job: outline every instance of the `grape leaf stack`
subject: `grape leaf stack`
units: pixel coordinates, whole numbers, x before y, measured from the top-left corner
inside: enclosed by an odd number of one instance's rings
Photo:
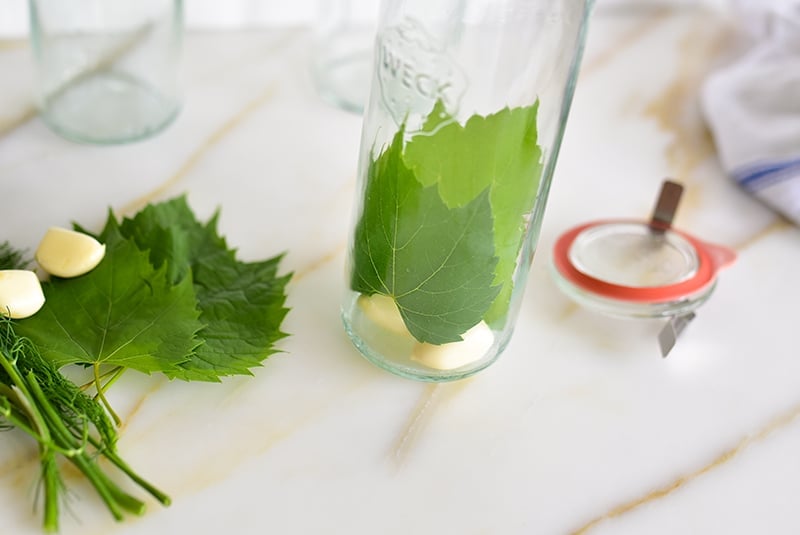
[[[183,196],[165,202],[149,205],[133,217],[119,221],[111,214],[97,239],[106,245],[106,257],[92,272],[74,279],[53,278],[43,286],[46,302],[40,313],[19,323],[19,333],[29,338],[37,345],[44,356],[59,366],[70,364],[92,365],[99,374],[99,365],[110,365],[119,370],[132,369],[147,373],[161,372],[169,377],[187,380],[218,381],[224,376],[246,374],[276,351],[274,343],[287,335],[279,328],[288,310],[285,306],[285,287],[291,275],[278,276],[280,256],[261,262],[241,262],[217,231],[218,212],[205,224],[198,221]]]
[[[59,503],[63,488],[56,456],[63,455],[85,475],[118,521],[124,513],[143,514],[145,504],[117,485],[96,462],[101,455],[165,506],[171,499],[140,476],[123,461],[116,450],[117,430],[108,418],[119,421],[104,392],[128,369],[146,373],[162,373],[171,379],[220,381],[223,376],[247,374],[277,350],[274,343],[287,335],[280,328],[287,313],[285,289],[292,274],[278,275],[282,255],[260,262],[241,262],[217,231],[219,211],[206,223],[199,222],[183,196],[148,206],[132,218],[118,221],[112,212],[97,239],[106,245],[106,255],[97,267],[84,275],[68,279],[52,277],[43,284],[46,303],[35,316],[13,321],[0,315],[0,427],[17,427],[39,443],[44,499],[44,529],[58,531]],[[90,397],[58,371],[70,363],[91,367],[96,397]],[[28,267],[22,252],[0,243],[0,269]],[[90,233],[76,224],[76,230]]]

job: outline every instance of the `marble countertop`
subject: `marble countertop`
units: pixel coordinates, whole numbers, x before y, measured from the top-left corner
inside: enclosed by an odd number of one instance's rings
[[[33,249],[46,227],[77,221],[89,228],[100,226],[109,208],[128,215],[150,201],[184,194],[202,219],[221,207],[220,229],[247,260],[286,252],[283,269],[293,271],[282,350],[253,375],[213,384],[169,382],[161,377],[126,374],[110,394],[124,421],[120,449],[125,459],[174,498],[168,509],[151,502],[145,516],[115,523],[88,486],[69,470],[64,478],[72,490],[61,532],[68,535],[209,534],[551,534],[800,533],[800,362],[796,332],[800,291],[800,231],[750,198],[722,173],[696,102],[701,80],[723,57],[730,38],[729,22],[718,14],[682,10],[602,15],[595,17],[529,283],[512,343],[494,366],[463,382],[433,385],[397,378],[369,364],[352,348],[339,319],[344,253],[353,201],[360,118],[327,105],[316,96],[309,75],[310,34],[302,28],[256,32],[189,33],[185,49],[186,102],[178,120],[162,134],[146,142],[114,147],[79,146],[53,135],[35,115],[29,100],[30,63],[26,42],[0,42],[0,210],[3,222],[0,239]],[[738,263],[721,274],[718,286],[667,360],[660,357],[655,337],[661,322],[613,319],[575,305],[559,292],[549,274],[550,249],[559,233],[576,224],[601,217],[647,217],[663,177],[681,181],[687,189],[675,225],[738,251]],[[0,532],[16,535],[40,534],[40,511],[32,508],[37,479],[36,446],[24,435],[11,431],[0,441]]]

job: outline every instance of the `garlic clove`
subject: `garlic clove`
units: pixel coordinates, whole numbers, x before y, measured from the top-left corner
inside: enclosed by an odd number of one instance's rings
[[[430,368],[440,370],[450,370],[458,368],[481,359],[494,343],[494,334],[487,324],[483,320],[462,335],[463,340],[461,341],[438,345],[426,343],[416,343],[412,351],[411,359]]]
[[[15,319],[22,319],[33,315],[43,306],[45,299],[39,279],[33,271],[25,270],[0,270],[0,314]]]
[[[388,331],[396,334],[410,336],[410,334],[398,309],[395,302],[392,298],[379,294],[374,294],[370,296],[362,295],[358,298],[357,304],[361,308],[363,313],[373,322]]]
[[[37,262],[44,270],[53,275],[66,278],[82,275],[94,269],[104,257],[106,247],[91,236],[84,233],[57,227],[51,227],[45,234],[38,247],[35,256]]]

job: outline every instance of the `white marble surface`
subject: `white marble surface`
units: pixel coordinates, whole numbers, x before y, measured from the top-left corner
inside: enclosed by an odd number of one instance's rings
[[[77,222],[96,228],[109,207],[129,214],[144,202],[184,193],[203,218],[221,205],[221,229],[247,259],[264,258],[287,250],[284,268],[297,273],[290,285],[284,349],[250,378],[235,378],[218,385],[170,383],[161,378],[127,374],[110,394],[124,421],[120,450],[136,469],[173,496],[169,509],[150,502],[147,515],[116,524],[88,487],[67,470],[71,513],[62,515],[63,534],[436,534],[790,534],[800,532],[800,355],[796,330],[800,297],[800,232],[739,191],[721,172],[697,108],[696,92],[703,75],[723,58],[729,30],[718,15],[663,11],[598,17],[594,22],[537,253],[514,339],[499,362],[470,380],[436,386],[399,379],[368,364],[350,345],[339,322],[339,296],[344,284],[343,255],[352,204],[360,119],[325,105],[316,98],[308,75],[309,34],[302,30],[192,34],[186,39],[186,104],[177,122],[153,140],[122,147],[82,146],[57,138],[30,112],[28,51],[24,42],[0,42],[0,214],[0,238],[32,249],[47,226]],[[717,290],[666,360],[660,358],[654,337],[661,324],[611,319],[571,304],[554,286],[547,269],[554,237],[570,226],[596,217],[648,215],[660,181],[669,175],[688,187],[675,225],[739,251],[739,263],[722,273]],[[32,510],[37,477],[36,446],[18,432],[0,435],[0,534],[39,534],[40,512]]]

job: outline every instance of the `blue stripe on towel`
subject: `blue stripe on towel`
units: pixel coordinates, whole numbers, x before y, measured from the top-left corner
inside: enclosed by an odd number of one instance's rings
[[[742,167],[733,171],[732,175],[742,186],[751,191],[755,191],[761,189],[777,182],[800,176],[800,158],[778,162],[764,162],[752,164]]]

